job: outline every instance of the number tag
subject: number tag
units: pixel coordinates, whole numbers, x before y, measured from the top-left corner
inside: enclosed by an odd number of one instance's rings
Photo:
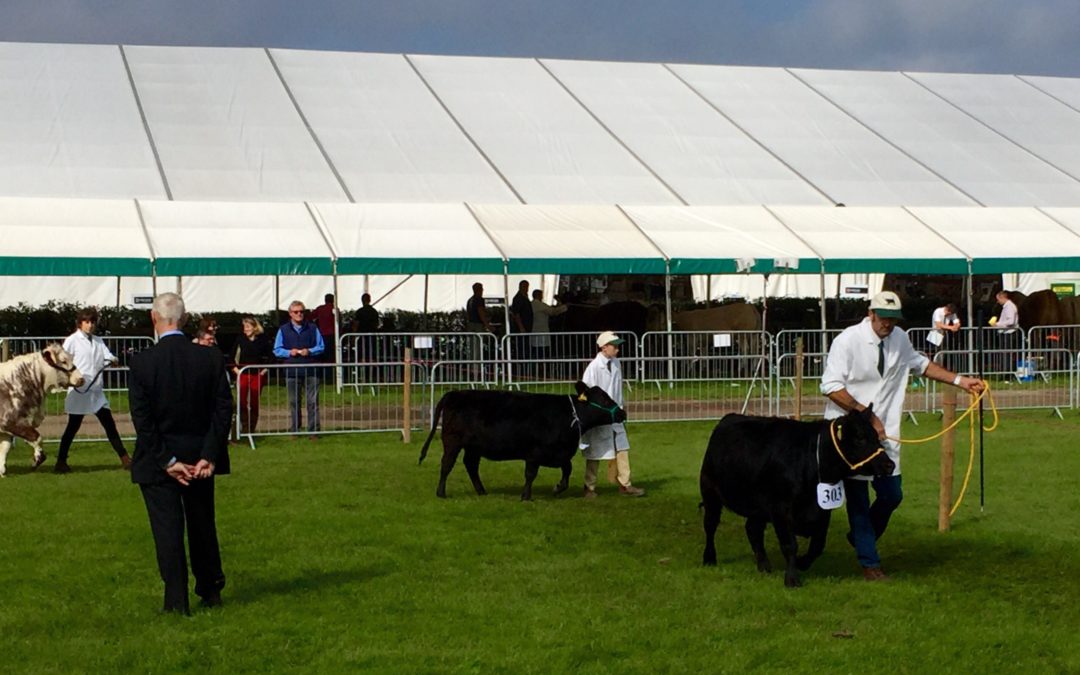
[[[834,484],[819,483],[817,486],[817,492],[818,504],[822,509],[831,510],[836,509],[844,504],[844,491],[843,482]]]

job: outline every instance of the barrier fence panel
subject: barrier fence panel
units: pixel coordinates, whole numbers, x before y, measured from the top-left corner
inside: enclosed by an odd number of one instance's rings
[[[488,386],[497,382],[498,344],[496,337],[489,333],[411,333],[349,333],[341,336],[342,362],[346,364],[363,364],[364,368],[343,367],[343,384],[349,387],[368,387],[369,391],[377,393],[380,389],[373,385],[399,383],[403,381],[403,366],[406,348],[411,348],[413,361],[429,368],[436,363],[444,363],[448,379],[458,384],[470,386]]]
[[[596,332],[559,332],[555,333],[515,334],[503,336],[501,341],[503,361],[507,367],[503,383],[518,386],[534,382],[548,382],[577,381],[587,365],[597,355]],[[625,341],[620,347],[620,361],[638,355],[639,343],[637,335],[629,332],[617,333]],[[623,378],[629,382],[637,379],[637,363],[623,363]]]
[[[1025,363],[1036,364],[1051,364],[1051,368],[1042,370],[1024,365],[1014,372],[989,378],[994,403],[998,409],[1049,409],[1061,416],[1061,409],[1075,407],[1076,372],[1075,355],[1065,349],[1029,349],[1026,353]],[[931,386],[932,396],[927,409],[938,413],[942,407],[941,392],[944,384],[933,382]],[[934,360],[939,363],[953,356],[962,356],[963,352],[938,352]],[[992,362],[1000,359],[1000,352],[988,352],[985,359]]]
[[[764,378],[766,388],[770,382],[768,361],[772,353],[772,335],[759,331],[658,331],[646,333],[642,338],[640,356],[645,359],[639,380],[669,379],[673,380],[717,378],[721,379]]]
[[[401,431],[404,426],[404,363],[383,362],[343,363],[342,367],[357,374],[364,382],[364,387],[335,388],[333,378],[334,364],[244,366],[240,369],[235,386],[235,410],[234,437],[289,435],[305,438],[313,438],[320,435],[380,431]],[[428,408],[425,401],[429,370],[425,363],[412,362],[411,366],[410,409],[410,428],[424,428]],[[395,369],[403,378],[396,382],[383,381],[385,374]]]
[[[711,356],[644,357],[638,359],[641,373],[662,373],[668,370],[669,361],[677,377],[640,377],[637,384],[624,392],[627,413],[631,421],[659,421],[718,420],[730,412],[762,416],[770,414],[769,378],[768,361],[757,354],[744,356],[729,355]]]

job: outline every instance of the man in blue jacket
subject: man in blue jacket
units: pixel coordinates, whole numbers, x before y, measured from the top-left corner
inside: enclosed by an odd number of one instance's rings
[[[319,429],[319,413],[318,404],[319,386],[318,367],[304,367],[319,361],[319,356],[324,352],[325,344],[317,326],[312,322],[305,320],[305,305],[299,301],[293,301],[289,307],[289,322],[281,326],[276,336],[273,351],[284,363],[295,367],[285,368],[286,387],[290,410],[290,431],[298,434],[301,422],[300,401],[302,387],[307,412],[307,428],[312,440],[318,439],[315,434]]]

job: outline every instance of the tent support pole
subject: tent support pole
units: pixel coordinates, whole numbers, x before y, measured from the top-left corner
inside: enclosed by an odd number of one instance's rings
[[[511,333],[510,312],[510,297],[509,292],[510,288],[509,284],[508,265],[506,261],[504,261],[504,271],[503,275],[504,287],[504,316],[505,326],[504,335],[508,335]]]
[[[965,280],[965,284],[967,311],[967,326],[976,328],[977,331],[982,329],[974,325],[974,297],[973,278],[971,260],[967,262],[968,271]],[[968,355],[968,362],[967,373],[976,373],[974,358],[974,348],[975,346],[973,342],[974,334],[972,330],[965,331],[967,335],[965,348]]]
[[[706,274],[706,290],[705,307],[708,308],[711,306],[712,286],[711,282],[712,274]]]
[[[279,323],[280,315],[279,317],[280,305],[280,279],[279,275],[274,275],[274,297],[273,320],[275,324]]]
[[[121,305],[121,276],[116,276],[116,309],[119,310]]]
[[[429,274],[425,274],[424,277],[423,311],[423,330],[427,331],[428,329],[429,294]]]
[[[183,297],[183,285],[182,276],[176,276],[176,291],[177,295]]]
[[[341,321],[340,312],[339,280],[336,268],[336,260],[334,263],[333,282],[334,302],[333,310],[334,328],[334,352],[336,392],[340,395],[343,389],[343,370],[341,366],[342,360],[342,349],[339,326]]]
[[[669,387],[673,386],[674,382],[674,361],[670,358],[673,354],[672,316],[671,305],[671,284],[670,261],[665,259],[665,306],[667,337],[667,351],[669,358],[667,365],[669,383]]]

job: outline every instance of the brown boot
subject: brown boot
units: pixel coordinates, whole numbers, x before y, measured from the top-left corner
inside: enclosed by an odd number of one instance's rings
[[[865,581],[878,582],[885,582],[890,581],[890,577],[880,568],[863,568],[863,573]]]

